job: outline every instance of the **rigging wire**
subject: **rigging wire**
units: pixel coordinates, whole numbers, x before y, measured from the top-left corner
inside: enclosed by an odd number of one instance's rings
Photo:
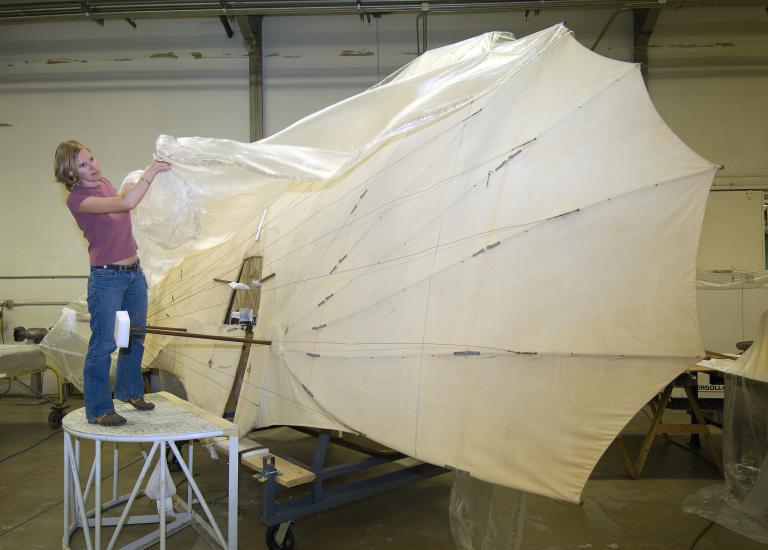
[[[169,354],[180,355],[188,360],[179,362],[184,367],[189,369],[190,371],[215,385],[228,394],[232,389],[206,374],[193,365],[193,363],[201,365],[206,369],[210,369],[207,363],[191,356],[183,353],[174,348]],[[260,385],[251,382],[246,378],[244,378],[242,384],[250,387],[261,392],[267,393],[274,397],[307,410],[316,414],[325,415],[325,412],[311,407],[305,404]],[[248,398],[241,393],[239,398],[256,407],[260,407],[260,404]],[[161,348],[155,345],[152,349],[158,352],[168,348]],[[175,356],[173,361],[177,361]]]
[[[417,399],[416,404],[413,435],[413,442],[412,446],[415,455],[418,455],[419,441],[421,403],[422,399]],[[418,370],[416,378],[416,387],[415,391],[416,395],[421,395],[422,375],[424,363],[424,347],[422,343],[421,352],[418,363]],[[432,275],[434,272],[437,259],[437,248],[432,256],[432,261],[427,278],[427,286],[426,293],[428,297],[431,293]],[[424,312],[422,317],[421,330],[422,337],[426,333],[429,316],[430,304],[429,300],[427,300],[424,308]],[[440,218],[440,224],[436,240],[439,245],[445,225],[445,213]],[[456,167],[459,155],[457,150],[451,169],[451,174],[455,174]],[[461,130],[457,147],[459,149],[463,140],[466,123]],[[425,41],[426,39],[426,19],[424,19],[425,31]]]
[[[501,156],[507,155],[512,151],[522,146],[516,146],[516,147],[477,164],[458,174],[439,180],[425,189],[412,193],[409,195],[399,197],[381,205],[360,217],[352,222],[352,225],[376,213],[381,209],[407,199],[416,200],[424,194],[450,182],[455,179],[478,169],[489,162],[493,162]],[[341,229],[347,228],[351,224],[343,223],[310,242],[302,245],[298,248],[290,251],[282,256],[264,264],[262,269],[273,266],[286,257],[323,239]],[[173,302],[177,304],[187,299],[195,296],[210,289],[210,283],[198,289],[180,297]],[[281,239],[296,230],[313,216],[314,214],[279,238]],[[165,307],[160,307],[152,311],[150,315],[157,315],[166,309],[171,306],[167,303]],[[478,185],[470,183],[464,195],[473,189]],[[547,221],[549,218],[546,219],[533,221],[519,226],[529,225],[543,221]],[[268,248],[277,243],[274,242],[267,245],[262,249],[262,253]],[[447,208],[436,215],[436,218],[445,214]],[[466,240],[478,236],[477,235],[466,237]],[[335,204],[330,202],[325,208]],[[376,265],[381,262],[369,264],[371,266]],[[498,228],[498,232],[506,228]],[[458,200],[450,205],[452,206],[459,201]],[[237,260],[239,265],[243,260]],[[219,286],[213,283],[214,287]],[[263,292],[269,289],[262,289]],[[493,231],[485,233],[490,234]]]
[[[393,258],[370,263],[335,271],[333,275],[326,273],[295,280],[261,289],[262,295],[296,285],[311,281],[323,280],[328,278],[369,268],[380,267],[380,269],[371,269],[367,272],[359,275],[360,276],[371,274],[394,267],[399,267],[403,264],[385,265],[407,259],[406,263],[417,260],[425,255],[440,249],[447,249],[462,245],[466,242],[480,237],[492,235],[496,233],[519,229],[532,225],[539,225],[544,222],[553,220],[557,218],[561,218],[563,214],[549,217],[522,224],[502,227],[477,233],[454,240],[428,247],[418,251]],[[454,267],[461,264],[466,258],[461,258],[443,268]],[[167,315],[164,319],[170,319],[187,316],[190,312],[176,315]],[[203,292],[198,291],[183,299],[189,299]],[[213,305],[193,311],[195,312],[210,309]]]
[[[626,197],[644,189],[635,189],[616,196],[607,198],[575,210],[564,212],[547,217],[520,224],[505,226],[477,233],[428,248],[418,252],[409,254],[389,260],[362,265],[344,270],[338,270],[331,274],[323,274],[289,282],[268,288],[262,288],[262,295],[269,292],[313,280],[320,280],[339,274],[363,269],[406,258],[410,258],[430,251],[435,248],[449,248],[475,238],[501,232],[524,228],[530,226],[539,226],[544,223],[576,213],[589,206],[594,206]],[[513,237],[524,234],[524,232],[510,236]],[[663,183],[672,183],[677,180],[671,180]],[[370,273],[375,273],[379,270],[371,270]],[[463,260],[458,260],[459,264]],[[200,294],[197,292],[192,295]]]
[[[401,157],[389,163],[381,169],[365,179],[355,186],[350,189],[342,198],[368,184],[388,171],[392,170],[402,162],[411,157],[416,155],[420,150],[429,145],[436,139],[449,132],[459,125],[465,122],[481,111],[481,108],[468,117],[455,123],[439,133],[432,141],[426,141],[410,150]],[[277,242],[291,233],[310,219],[324,210],[334,205],[329,203],[306,219],[298,226],[290,230],[287,234],[282,236],[273,243],[263,248],[264,251],[270,246],[277,244]],[[288,205],[285,210],[277,215],[272,217],[265,227],[269,227],[284,215],[295,209],[298,205]],[[243,225],[257,216],[259,211],[265,206],[263,202],[253,213],[247,216],[240,224]],[[285,190],[271,197],[272,203],[267,204],[268,207],[289,191]],[[337,181],[338,176],[324,183],[320,190],[325,190]],[[195,267],[210,254],[206,253],[188,268],[190,269]],[[215,248],[221,246],[226,240],[230,236],[238,229],[238,225],[220,242]],[[298,204],[303,204],[306,200],[310,200],[312,193],[307,193]],[[297,186],[307,185],[303,182],[293,182]],[[175,281],[169,284],[171,285],[175,284]]]
[[[539,137],[544,135],[564,122],[575,112],[579,112],[587,105],[595,101],[597,97],[601,96],[602,92],[633,73],[635,71],[629,70],[613,80],[606,82],[604,88],[599,90],[580,105],[578,105],[578,110],[570,111],[554,122],[548,127],[540,133]],[[371,176],[376,177],[388,169],[392,168],[399,162],[413,154],[421,148],[431,144],[432,141],[425,141],[425,142],[409,151],[400,159],[389,164],[383,169]],[[441,132],[438,136],[449,131],[479,114],[484,110],[481,108],[476,110],[470,115],[461,120],[457,121]],[[533,58],[522,65],[516,68],[510,72],[509,77],[523,69],[527,65],[532,62]],[[321,189],[326,189],[333,182],[334,182],[345,173],[339,173],[335,177],[330,179]],[[468,102],[464,107],[472,107],[476,100],[476,98]],[[247,216],[246,220],[250,219],[258,214],[258,209],[251,216]],[[233,229],[228,236],[234,232]],[[223,242],[216,246],[220,246]],[[527,143],[534,140],[529,140]]]

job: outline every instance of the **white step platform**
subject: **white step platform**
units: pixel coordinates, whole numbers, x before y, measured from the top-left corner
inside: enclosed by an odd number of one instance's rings
[[[62,548],[69,549],[72,535],[79,529],[83,530],[86,548],[101,550],[101,527],[114,527],[107,549],[120,548],[128,550],[144,549],[159,542],[161,550],[165,549],[167,536],[197,522],[222,549],[235,550],[237,545],[238,460],[229,460],[228,493],[228,525],[225,539],[192,475],[193,440],[221,437],[227,437],[230,456],[238,456],[238,434],[236,426],[166,392],[146,395],[146,399],[156,404],[154,411],[137,411],[130,405],[115,401],[117,412],[128,420],[127,424],[119,427],[104,427],[87,422],[84,409],[75,410],[64,417],[64,530]],[[151,473],[151,466],[165,460],[169,448],[181,467],[187,482],[186,501],[178,495],[173,499],[172,511],[164,507],[163,512],[153,515],[129,515],[137,496],[143,495],[143,486]],[[118,496],[119,446],[129,444],[151,443],[152,447],[144,456],[144,465],[129,495]],[[104,441],[114,443],[111,499],[102,503],[101,462],[102,448]],[[156,530],[122,546],[116,546],[124,525],[157,524]],[[80,449],[82,441],[93,441],[95,446],[93,463],[87,471],[80,462]],[[167,502],[166,467],[157,469],[160,475],[158,510]],[[105,512],[125,502],[121,516],[107,516]],[[186,462],[176,443],[189,442]],[[203,511],[202,515],[193,510],[193,504],[199,504]],[[93,495],[93,509],[87,510],[86,505]],[[172,514],[173,518],[170,522],[166,516]]]

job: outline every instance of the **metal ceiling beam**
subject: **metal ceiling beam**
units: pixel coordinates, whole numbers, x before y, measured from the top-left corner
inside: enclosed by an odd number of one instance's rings
[[[313,0],[273,1],[269,0],[227,1],[224,6],[218,0],[91,0],[87,3],[88,13],[84,12],[82,1],[61,0],[57,1],[5,0],[0,6],[0,23],[28,23],[48,21],[77,21],[99,19],[208,17],[262,15],[358,15],[362,13],[417,13],[422,11],[424,2],[411,0],[351,0],[339,1]],[[428,3],[430,13],[468,13],[547,9],[616,9],[671,8],[705,6],[765,6],[765,0],[656,0],[632,2],[609,0],[503,0],[474,1],[470,0],[433,0]]]
[[[634,61],[640,64],[641,73],[647,87],[648,79],[648,61],[649,63],[648,48],[650,39],[660,15],[661,10],[657,8],[655,9],[642,9],[633,11],[634,56]]]

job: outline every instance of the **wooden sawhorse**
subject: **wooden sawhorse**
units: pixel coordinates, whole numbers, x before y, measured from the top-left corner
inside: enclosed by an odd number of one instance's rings
[[[662,435],[666,437],[672,434],[698,434],[703,437],[709,452],[712,457],[721,476],[724,475],[721,457],[716,448],[710,430],[706,423],[698,403],[694,387],[696,381],[689,371],[676,378],[672,383],[668,384],[664,390],[648,403],[653,415],[650,426],[646,434],[639,453],[633,464],[620,434],[618,438],[618,448],[624,466],[628,474],[634,479],[639,478],[645,465],[647,458],[656,436]],[[685,392],[695,423],[663,423],[663,417],[664,413],[670,401],[674,387],[682,387]]]

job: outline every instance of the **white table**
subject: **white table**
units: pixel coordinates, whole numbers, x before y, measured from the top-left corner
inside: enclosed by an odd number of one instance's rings
[[[121,547],[130,550],[146,548],[158,542],[164,550],[167,536],[196,522],[224,549],[235,550],[237,546],[238,464],[237,458],[229,461],[228,492],[228,515],[227,538],[223,535],[192,475],[193,440],[225,436],[229,438],[229,456],[238,457],[238,434],[236,426],[166,392],[146,395],[147,400],[156,403],[154,411],[137,411],[132,406],[115,400],[116,411],[127,419],[127,424],[119,427],[104,427],[87,422],[84,409],[77,409],[63,418],[64,438],[64,533],[61,547],[68,550],[71,538],[77,529],[83,529],[87,550],[101,549],[101,527],[114,527],[107,549],[115,548],[121,531],[126,524],[159,524],[156,530]],[[165,461],[169,448],[181,467],[188,483],[186,502],[177,496],[174,500],[174,520],[168,524],[165,513],[150,515],[129,515],[153,462]],[[119,445],[127,444],[152,443],[151,451],[144,453],[144,465],[129,495],[118,496]],[[102,446],[104,442],[114,442],[112,485],[112,499],[102,503],[101,463]],[[93,441],[95,446],[94,459],[89,471],[81,468],[80,449],[82,440]],[[160,467],[160,503],[166,503],[166,468]],[[176,444],[180,441],[189,441],[188,456],[186,462]],[[106,516],[103,512],[125,503],[121,516]],[[93,490],[94,506],[89,512],[85,507]],[[195,502],[201,506],[204,517],[192,509]],[[88,476],[83,488],[83,474]]]

